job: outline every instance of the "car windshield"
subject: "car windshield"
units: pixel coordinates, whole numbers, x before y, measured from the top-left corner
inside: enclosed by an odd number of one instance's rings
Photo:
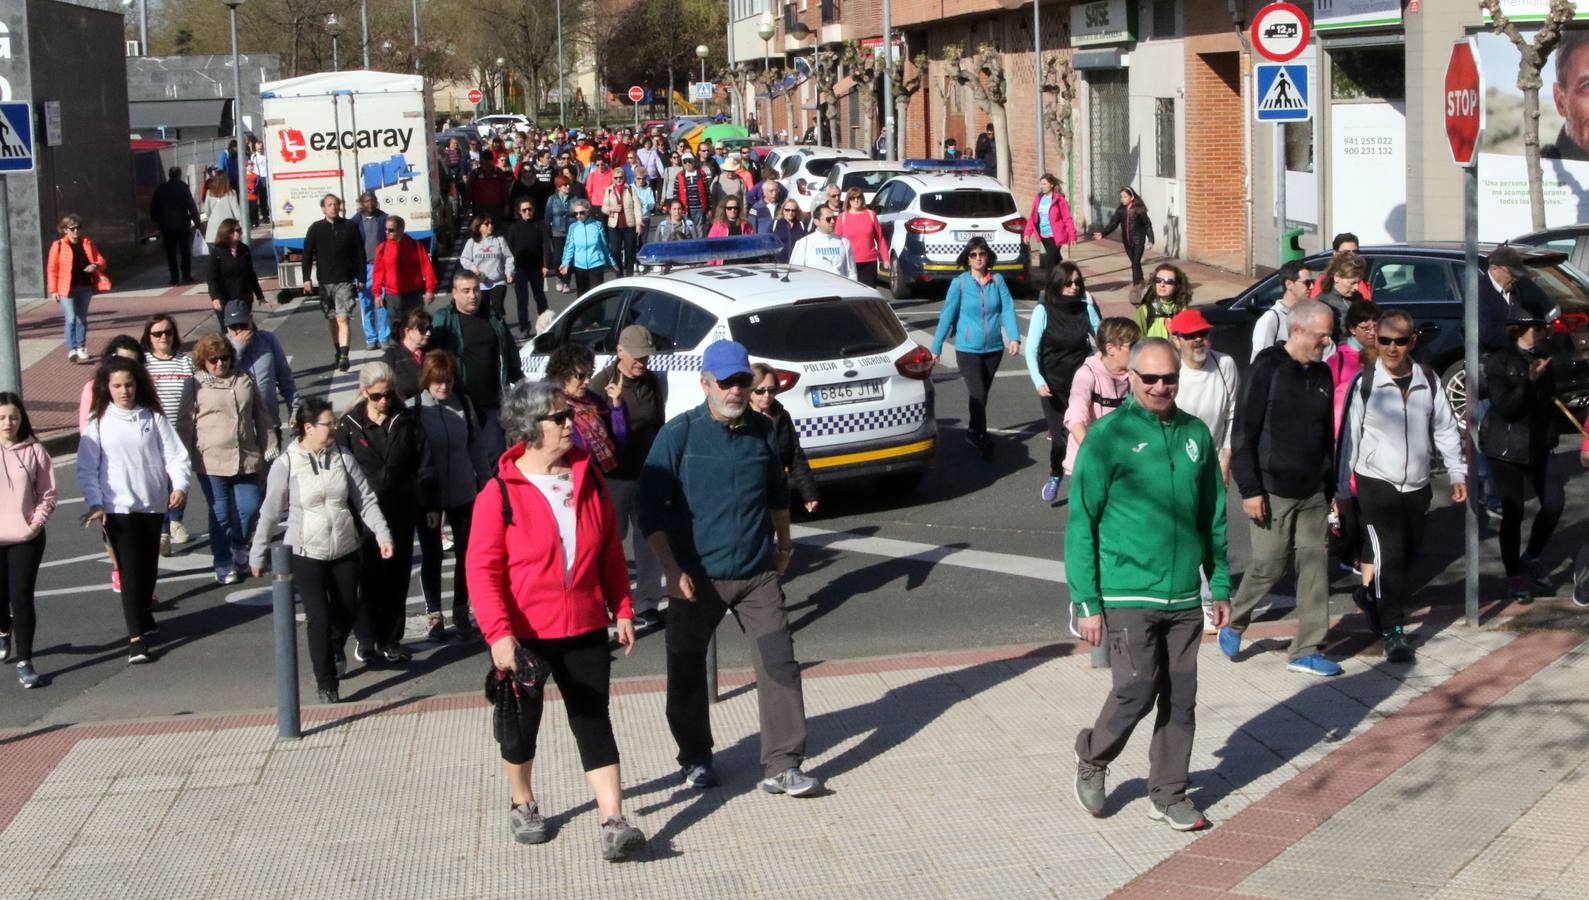
[[[1012,195],[1001,191],[991,191],[976,189],[923,193],[921,200],[921,211],[926,214],[957,218],[968,218],[1002,216],[1014,214],[1016,209]]]
[[[825,158],[823,159],[813,159],[808,162],[806,168],[811,175],[819,177],[825,177],[840,160],[836,158]]]
[[[858,188],[866,192],[876,192],[884,182],[900,173],[900,170],[872,170],[853,172],[845,174],[841,186],[846,191],[852,188]]]
[[[898,346],[906,340],[906,333],[890,306],[880,298],[857,298],[803,303],[757,311],[729,318],[732,338],[743,344],[751,355],[791,362],[811,362],[884,352]]]

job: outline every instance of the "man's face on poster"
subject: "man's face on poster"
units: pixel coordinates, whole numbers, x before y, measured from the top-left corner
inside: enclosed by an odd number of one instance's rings
[[[1581,148],[1589,148],[1589,45],[1580,44],[1567,57],[1558,56],[1557,66],[1565,66],[1566,78],[1558,77],[1553,87],[1553,97],[1558,112],[1565,120],[1565,129],[1570,139]]]

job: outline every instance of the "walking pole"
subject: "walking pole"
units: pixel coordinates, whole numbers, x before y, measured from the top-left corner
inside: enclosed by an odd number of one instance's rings
[[[1556,406],[1568,419],[1581,436],[1589,436],[1582,423],[1578,420],[1577,416],[1572,413],[1558,397],[1554,401]]]
[[[278,543],[271,547],[273,626],[276,664],[277,712],[277,733],[280,738],[302,738],[299,696],[294,592],[290,574],[290,553],[286,545]]]
[[[717,637],[715,630],[707,646],[707,673],[710,703],[717,704],[720,699],[719,691]]]

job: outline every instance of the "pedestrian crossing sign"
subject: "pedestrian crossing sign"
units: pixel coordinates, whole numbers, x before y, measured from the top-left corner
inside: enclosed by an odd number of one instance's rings
[[[1254,68],[1255,119],[1261,122],[1288,122],[1309,120],[1312,116],[1310,67],[1305,64],[1288,63],[1284,64],[1258,64]]]
[[[32,117],[30,104],[25,102],[0,103],[0,174],[15,172],[31,172],[34,168],[34,153],[32,135]]]

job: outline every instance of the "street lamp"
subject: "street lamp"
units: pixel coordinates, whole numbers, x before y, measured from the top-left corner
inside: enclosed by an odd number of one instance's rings
[[[695,47],[695,52],[700,60],[700,80],[703,84],[706,80],[706,60],[711,51],[707,45],[702,44]]]
[[[757,34],[764,42],[764,82],[770,67],[770,40],[776,32],[776,21],[769,12],[764,12],[758,22]],[[770,134],[770,121],[772,117],[772,104],[771,87],[770,82],[767,86],[768,90],[767,111],[767,122],[762,134]]]
[[[892,62],[891,7],[890,0],[882,0],[882,23],[881,50],[883,54],[883,78],[882,89],[884,112],[884,159],[895,159],[894,110],[892,91]],[[1034,5],[1041,1],[1034,0]]]
[[[242,93],[237,34],[237,9],[245,0],[221,0],[229,8],[231,38],[232,64],[234,75],[234,132],[237,145],[237,159],[238,179],[237,192],[241,215],[240,223],[244,234],[251,238],[249,207],[246,180],[246,154],[242,112]]]
[[[501,89],[497,112],[501,113],[506,112],[507,106],[507,80],[505,68],[505,59],[501,57],[497,57],[494,62],[497,70],[498,78]]]
[[[561,12],[561,0],[556,0],[555,8],[557,33],[559,120],[559,126],[566,126],[565,96],[566,90],[566,78],[563,57],[563,42]]]
[[[338,37],[341,31],[341,27],[335,12],[327,15],[325,22],[325,27],[332,40],[333,46],[333,72],[339,72],[338,47]]]
[[[369,36],[367,16],[367,0],[360,0],[361,46],[363,70],[369,70],[370,66],[369,59]]]

